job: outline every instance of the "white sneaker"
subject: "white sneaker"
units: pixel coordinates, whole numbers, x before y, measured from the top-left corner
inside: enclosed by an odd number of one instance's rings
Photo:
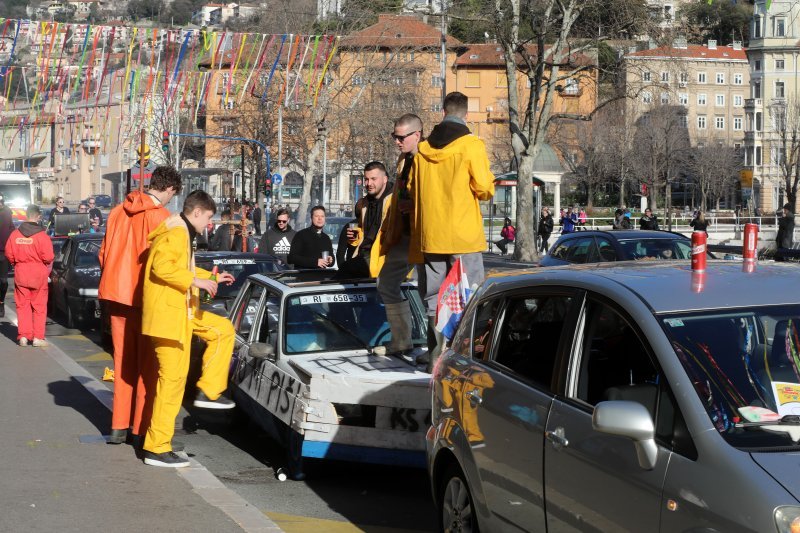
[[[19,346],[25,347],[29,345],[29,342],[27,338],[23,337],[21,337],[18,342]]]
[[[49,346],[49,344],[46,340],[42,339],[34,338],[31,344],[35,347],[45,347]]]

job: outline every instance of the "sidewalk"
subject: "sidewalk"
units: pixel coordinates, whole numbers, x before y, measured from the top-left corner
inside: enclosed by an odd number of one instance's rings
[[[3,452],[0,482],[0,532],[100,532],[115,531],[180,532],[217,531],[278,531],[259,510],[231,496],[231,492],[194,459],[191,467],[177,470],[145,466],[129,445],[107,445],[101,435],[109,432],[110,416],[110,391],[56,347],[38,348],[17,346],[14,340],[16,332],[13,304],[9,297],[5,319],[0,319],[0,446]]]

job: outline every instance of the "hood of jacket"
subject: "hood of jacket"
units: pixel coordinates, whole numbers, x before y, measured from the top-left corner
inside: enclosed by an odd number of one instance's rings
[[[172,215],[165,220],[154,230],[148,235],[148,241],[152,244],[155,239],[173,229],[177,228],[181,228],[189,234],[189,231],[187,225],[182,217],[178,214]]]
[[[477,149],[477,147],[471,145],[476,142],[481,144],[481,141],[475,136],[468,133],[461,136],[441,147],[434,146],[429,139],[419,144],[418,151],[418,155],[435,164],[452,158],[461,153],[468,152],[473,149]]]
[[[446,120],[434,126],[433,130],[427,140],[431,147],[439,149],[444,147],[456,140],[471,133],[467,126],[458,122]]]
[[[37,223],[25,221],[20,225],[19,230],[25,237],[30,237],[37,233],[45,231],[44,227]]]
[[[127,195],[123,203],[123,208],[128,215],[129,216],[145,211],[159,208],[160,206],[152,196],[144,192],[137,191],[133,191]]]

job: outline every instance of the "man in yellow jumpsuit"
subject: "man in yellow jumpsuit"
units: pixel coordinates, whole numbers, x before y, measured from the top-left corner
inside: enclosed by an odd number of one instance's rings
[[[158,362],[158,378],[151,421],[144,443],[144,462],[149,465],[167,467],[189,467],[189,462],[172,451],[171,443],[175,422],[184,394],[190,360],[191,340],[193,333],[207,343],[202,362],[203,368],[202,376],[197,383],[198,392],[193,405],[206,408],[231,409],[234,403],[221,395],[227,387],[229,366],[234,346],[234,330],[229,320],[199,309],[199,290],[205,290],[213,296],[216,292],[217,282],[211,280],[209,272],[195,267],[191,242],[209,223],[216,210],[214,200],[204,191],[195,191],[187,196],[181,214],[171,216],[159,225],[148,237],[151,243],[144,278],[142,319],[142,333],[151,337]],[[231,283],[235,279],[228,273],[220,273],[217,281]]]

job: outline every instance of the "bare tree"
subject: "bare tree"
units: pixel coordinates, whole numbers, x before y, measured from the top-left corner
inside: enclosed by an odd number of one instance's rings
[[[742,165],[741,154],[732,147],[721,145],[712,140],[709,143],[693,148],[688,161],[688,171],[700,194],[700,201],[699,206],[701,210],[707,210],[711,201],[715,201],[718,207],[720,199],[727,193],[729,193],[739,178],[738,174]]]
[[[800,185],[800,99],[795,96],[782,103],[771,105],[770,110],[773,130],[777,133],[777,140],[773,142],[773,148],[771,156],[773,165],[777,164],[781,170],[782,186],[788,203],[796,207],[798,185]]]

